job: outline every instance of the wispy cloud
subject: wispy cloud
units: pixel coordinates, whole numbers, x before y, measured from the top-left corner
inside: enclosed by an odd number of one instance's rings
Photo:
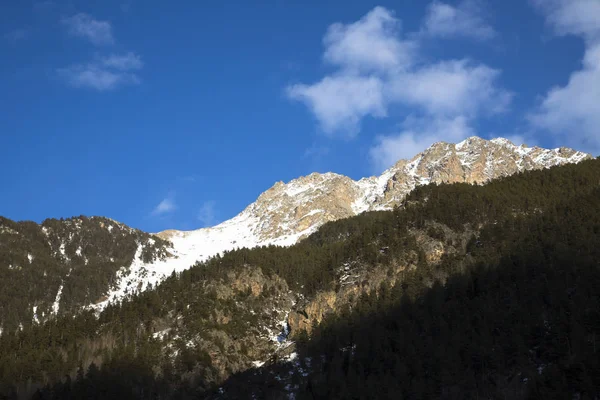
[[[125,54],[112,54],[108,56],[101,59],[100,61],[103,66],[110,68],[127,71],[128,70],[137,70],[143,68],[143,63],[140,56],[132,52],[129,52]]]
[[[384,97],[382,80],[378,77],[360,76],[340,76],[326,77],[316,83],[308,85],[304,84],[297,84],[287,88],[287,94],[292,99],[302,101],[309,107],[316,117],[325,133],[331,135],[340,132],[351,137],[359,132],[361,119],[368,115],[376,117],[386,117],[386,102]]]
[[[8,32],[3,35],[3,38],[8,41],[12,43],[15,43],[27,38],[28,37],[30,33],[29,29],[23,28],[19,28]]]
[[[325,46],[323,58],[326,63],[336,66],[337,70],[312,84],[296,84],[286,87],[288,97],[304,103],[318,120],[322,132],[331,137],[338,136],[353,137],[360,132],[362,119],[369,117],[381,119],[393,114],[388,111],[393,107],[405,113],[401,132],[395,135],[378,137],[370,153],[374,165],[380,169],[388,166],[399,158],[438,140],[459,140],[473,132],[471,125],[475,119],[508,111],[513,95],[499,86],[498,81],[501,71],[466,58],[437,61],[426,63],[422,48],[423,33],[403,35],[400,21],[394,13],[382,7],[377,7],[357,21],[349,24],[334,24],[327,30],[323,42]],[[454,20],[468,25],[465,20],[473,21],[474,15],[469,2],[458,6]],[[435,7],[442,7],[444,3],[434,2],[426,20],[432,27]],[[438,18],[440,24],[447,24],[446,19]]]
[[[476,0],[465,0],[455,6],[439,1],[432,2],[428,7],[426,16],[421,34],[432,37],[451,38],[471,38],[480,41],[491,39],[497,35],[496,31],[485,21],[482,2]]]
[[[113,53],[101,56],[96,56],[91,62],[74,64],[69,66],[57,69],[57,74],[71,86],[77,88],[87,88],[103,92],[113,90],[124,85],[137,85],[142,83],[137,71],[143,68],[144,64],[140,56],[132,51],[124,53]],[[110,22],[97,20],[85,13],[79,13],[71,17],[62,19],[62,23],[66,25],[72,35],[85,38],[95,45],[107,45],[115,42],[112,32],[112,26]]]
[[[401,39],[401,23],[390,10],[382,7],[376,7],[358,21],[350,24],[334,23],[328,29],[322,42],[325,46],[324,61],[350,71],[385,71],[395,68],[405,68],[411,65],[414,61],[415,42],[408,39]]]
[[[598,40],[600,36],[600,3],[596,0],[530,0],[533,5],[541,12],[545,15],[547,24],[559,35],[566,35],[570,34],[582,36],[590,41]]]
[[[600,58],[600,2],[593,0],[532,0],[533,5],[546,17],[547,24],[558,35],[573,35],[580,36],[585,42],[585,52],[582,69],[572,73],[566,86],[552,87],[543,98],[537,109],[532,112],[529,119],[535,127],[551,134],[555,137],[560,138],[561,142],[595,153],[600,153],[600,136],[597,131],[600,124]]]
[[[64,68],[57,69],[58,74],[70,85],[77,88],[88,88],[100,91],[106,91],[113,90],[124,85],[135,85],[141,83],[141,79],[134,71],[142,68],[143,64],[140,57],[132,52],[122,55],[113,54],[109,56],[96,59],[94,62],[83,64],[77,64]]]
[[[317,143],[313,143],[313,145],[305,150],[304,155],[304,157],[312,157],[317,158],[325,156],[328,154],[330,150],[328,146],[318,145]]]
[[[178,180],[176,181],[191,183],[196,182],[197,179],[195,175],[186,175],[184,176],[180,176],[176,178]]]
[[[203,203],[198,213],[198,219],[201,223],[203,227],[209,227],[213,226],[217,223],[216,208],[216,202],[211,200]]]
[[[173,196],[169,196],[169,197],[163,199],[153,210],[151,214],[151,215],[156,216],[163,215],[171,212],[175,210],[176,208],[176,204],[175,204]]]
[[[62,19],[62,23],[68,28],[68,31],[71,35],[89,40],[93,44],[98,46],[103,45],[109,45],[114,43],[114,39],[112,31],[112,26],[110,22],[97,20],[85,13],[78,13],[78,14]]]

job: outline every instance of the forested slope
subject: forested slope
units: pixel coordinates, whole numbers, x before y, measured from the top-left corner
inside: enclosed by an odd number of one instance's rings
[[[20,326],[27,326],[37,321],[43,321],[53,315],[62,314],[69,315],[77,312],[83,307],[98,301],[106,292],[115,279],[117,270],[130,265],[140,245],[142,249],[141,257],[148,261],[168,255],[168,242],[149,234],[131,228],[107,218],[81,216],[67,219],[48,219],[39,224],[29,221],[16,222],[0,216],[0,329],[4,332],[12,332]]]
[[[289,248],[268,247],[233,251],[175,275],[156,288],[105,310],[97,319],[90,312],[9,333],[0,337],[0,389],[8,396],[31,393],[40,385],[49,384],[36,395],[45,398],[85,397],[90,398],[183,398],[195,396],[278,398],[296,390],[299,398],[466,398],[592,398],[599,395],[598,339],[600,324],[598,291],[600,250],[600,160],[521,174],[479,186],[464,184],[418,187],[395,212],[374,212],[327,224],[307,239]],[[279,310],[291,309],[309,315],[306,305],[321,293],[341,290],[339,266],[359,264],[364,276],[389,275],[389,283],[370,290],[368,282],[356,283],[357,298],[349,299],[346,306],[326,314],[308,335],[292,331],[299,353],[296,363],[273,363],[251,370],[253,360],[266,360],[275,349],[261,341],[262,329],[281,317]],[[432,241],[457,251],[442,251],[434,262],[426,244]],[[454,242],[457,234],[471,238],[464,248]],[[230,375],[221,394],[216,389]]]
[[[424,266],[406,275],[403,281],[391,287],[384,285],[377,292],[363,295],[354,306],[329,315],[308,337],[298,337],[296,360],[234,376],[224,387],[224,398],[282,398],[294,391],[299,399],[335,398],[394,399],[442,398],[447,399],[534,399],[563,398],[596,399],[600,394],[600,207],[600,188],[592,191],[552,206],[532,215],[510,215],[483,228],[477,238],[468,247],[469,262],[465,264],[461,258],[448,257],[434,268]],[[432,286],[430,279],[435,273],[434,269],[444,270],[449,276],[443,285],[438,279]]]

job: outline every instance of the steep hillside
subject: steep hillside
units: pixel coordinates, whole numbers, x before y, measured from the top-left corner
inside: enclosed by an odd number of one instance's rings
[[[504,218],[481,230],[477,238],[468,244],[465,257],[447,256],[434,266],[425,266],[406,275],[403,280],[381,285],[361,294],[356,301],[338,305],[336,312],[330,312],[311,330],[310,337],[301,333],[288,351],[262,368],[246,371],[231,378],[208,398],[217,399],[327,399],[331,398],[348,399],[541,399],[596,399],[600,394],[600,369],[598,339],[600,332],[600,271],[598,267],[600,238],[600,187],[530,216]],[[439,278],[440,270],[448,275]]]
[[[106,218],[96,217],[89,218],[81,216],[64,220],[48,219],[39,225],[33,222],[16,222],[0,217],[0,331],[11,331],[20,326],[43,321],[52,315],[73,314],[84,305],[101,301],[108,289],[118,281],[117,271],[135,262],[148,263],[168,257],[170,245],[167,241]]]
[[[0,330],[12,329],[46,319],[56,313],[73,313],[85,307],[100,311],[109,304],[157,285],[172,274],[184,271],[197,262],[236,248],[270,245],[289,246],[308,236],[325,223],[353,216],[365,211],[388,210],[402,201],[415,187],[429,183],[458,182],[479,183],[525,171],[578,162],[592,157],[587,154],[564,148],[548,150],[535,147],[517,146],[505,139],[486,140],[474,136],[458,144],[436,143],[410,160],[401,160],[381,175],[356,181],[335,173],[313,174],[293,180],[286,184],[279,182],[265,192],[237,216],[215,227],[185,232],[169,230],[155,236],[138,231],[106,218],[75,218],[63,221],[47,220],[40,226],[30,222],[16,223],[6,219],[0,220],[0,290]]]
[[[108,302],[122,298],[124,293],[128,293],[154,285],[171,274],[188,268],[196,261],[203,261],[216,254],[242,247],[250,248],[261,245],[291,245],[314,232],[326,222],[351,217],[366,211],[390,210],[417,186],[432,183],[484,183],[490,180],[520,172],[579,162],[593,157],[588,154],[565,148],[549,150],[537,147],[517,146],[503,138],[487,141],[476,136],[456,144],[438,142],[409,160],[401,160],[377,177],[370,177],[355,181],[348,177],[333,173],[314,173],[285,183],[279,182],[259,196],[257,200],[235,217],[215,227],[186,232],[170,230],[157,235],[173,242],[176,259],[149,264],[135,264],[120,281],[116,289],[108,293]]]
[[[218,398],[285,398],[309,393],[314,398],[328,398],[338,389],[341,397],[391,397],[379,389],[390,388],[406,397],[483,398],[571,397],[592,398],[599,390],[596,340],[600,331],[597,309],[598,259],[600,224],[600,160],[516,175],[479,186],[467,183],[418,187],[395,211],[378,211],[327,223],[306,240],[287,248],[270,246],[233,251],[198,264],[120,305],[108,305],[97,319],[91,312],[6,334],[0,338],[0,389],[9,396],[30,394],[42,385],[41,398],[59,398],[69,395],[103,398],[180,398],[208,396]]]

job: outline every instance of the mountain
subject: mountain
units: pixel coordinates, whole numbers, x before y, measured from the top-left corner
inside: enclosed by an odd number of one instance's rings
[[[302,399],[329,398],[518,398],[597,398],[600,394],[600,368],[597,339],[600,335],[600,269],[600,160],[588,160],[578,163],[531,171],[493,180],[483,186],[464,183],[417,186],[394,211],[372,211],[326,223],[314,233],[290,247],[264,246],[227,251],[171,276],[149,289],[98,310],[88,310],[5,331],[0,339],[0,397],[47,399],[80,398],[184,399],[189,398],[227,399],[231,398]]]
[[[143,263],[137,259],[121,276],[112,290],[106,296],[107,300],[95,306],[99,309],[109,302],[123,298],[124,294],[144,290],[150,285],[155,285],[173,272],[179,272],[190,267],[197,261],[203,261],[224,251],[245,247],[250,248],[262,245],[290,245],[308,236],[327,222],[350,217],[366,211],[390,210],[397,205],[417,186],[432,183],[484,183],[490,180],[520,172],[579,162],[586,159],[592,159],[591,155],[568,148],[546,149],[537,147],[517,146],[503,138],[488,140],[477,137],[471,137],[457,144],[438,142],[409,160],[401,160],[380,175],[356,180],[334,173],[315,173],[292,180],[286,184],[280,181],[260,195],[257,200],[235,217],[214,227],[190,231],[167,230],[156,235],[173,243],[173,248],[169,250],[175,257],[151,263]]]
[[[170,256],[167,250],[169,243],[155,236],[132,228],[108,218],[82,216],[66,219],[48,219],[39,224],[30,221],[16,222],[0,217],[0,331],[42,321],[59,314],[75,314],[85,305],[103,301],[103,296],[118,278],[118,271],[129,268],[136,262],[150,263],[156,260],[163,260]]]
[[[517,146],[503,138],[488,140],[473,136],[457,144],[438,142],[409,160],[401,160],[380,175],[355,181],[345,176],[333,173],[315,173],[293,180],[286,184],[280,181],[259,196],[257,200],[236,217],[216,227],[189,232],[169,230],[158,235],[167,239],[203,233],[225,240],[230,248],[266,243],[287,244],[293,243],[315,231],[323,223],[356,215],[364,211],[389,210],[402,201],[407,194],[417,186],[432,183],[484,183],[490,180],[529,170],[546,168],[591,159],[592,155],[566,148],[559,148],[550,150],[537,147]],[[231,232],[232,240],[228,240],[226,232]]]
[[[85,307],[100,311],[109,304],[157,285],[173,273],[179,273],[189,268],[197,262],[236,248],[270,245],[289,246],[310,235],[325,223],[354,216],[366,211],[390,210],[397,205],[417,186],[432,183],[481,183],[520,172],[579,162],[593,157],[587,154],[566,148],[548,150],[537,147],[517,146],[505,139],[484,140],[475,136],[456,144],[438,142],[409,160],[401,160],[380,175],[357,180],[334,173],[314,173],[285,183],[277,182],[237,216],[214,227],[185,232],[170,230],[151,235],[103,217],[80,217],[63,220],[46,220],[40,225],[30,222],[16,222],[0,218],[0,330],[42,321],[54,315],[71,314]]]
[[[325,223],[357,215],[365,211],[390,210],[397,205],[417,186],[432,183],[481,183],[520,172],[579,162],[592,156],[567,148],[549,150],[537,147],[517,146],[505,139],[484,140],[475,136],[456,144],[438,142],[409,160],[401,160],[378,176],[356,180],[334,173],[314,173],[285,183],[279,182],[259,196],[257,200],[235,217],[214,227],[185,232],[170,230],[151,235],[103,217],[81,217],[62,220],[46,220],[40,225],[30,222],[14,222],[3,217],[0,221],[0,330],[42,321],[56,314],[71,314],[85,307],[100,311],[108,304],[155,286],[172,274],[186,270],[197,262],[236,248],[270,245],[289,246],[308,236]],[[20,288],[28,286],[29,290],[25,292]]]

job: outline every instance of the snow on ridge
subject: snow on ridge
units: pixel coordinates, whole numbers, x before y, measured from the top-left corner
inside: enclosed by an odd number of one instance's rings
[[[512,148],[516,147],[514,143],[507,139],[505,138],[499,137],[497,138],[491,139],[490,142],[507,147]]]
[[[288,196],[293,197],[312,189],[316,189],[322,184],[334,179],[339,178],[345,178],[345,176],[338,174],[330,172],[324,173],[323,174],[314,172],[306,176],[301,177],[293,179],[286,184],[284,184],[284,191]]]
[[[99,303],[89,306],[99,312],[110,303],[121,300],[128,296],[148,289],[150,285],[155,286],[174,273],[179,273],[190,268],[197,262],[203,262],[216,255],[238,248],[250,248],[270,244],[282,246],[289,246],[294,244],[302,237],[316,231],[317,227],[312,226],[303,231],[262,241],[259,238],[256,228],[260,221],[249,213],[247,209],[235,217],[211,228],[204,228],[192,231],[176,231],[169,239],[173,245],[171,252],[174,256],[163,260],[158,259],[146,264],[140,259],[143,247],[140,243],[131,265],[118,271],[117,285],[106,295],[106,299]]]
[[[384,171],[380,176],[375,176],[367,178],[363,178],[357,181],[353,181],[358,188],[361,194],[357,198],[351,205],[353,212],[357,214],[367,211],[370,209],[381,210],[389,209],[389,207],[383,206],[373,206],[378,198],[383,198],[387,184],[392,177],[399,169],[394,166]]]
[[[100,311],[107,304],[159,284],[174,272],[178,273],[190,268],[197,262],[205,261],[218,254],[238,248],[251,248],[263,245],[289,246],[316,231],[326,219],[317,218],[316,223],[297,233],[297,222],[303,218],[326,211],[316,205],[298,218],[286,210],[275,219],[271,219],[283,206],[289,209],[310,204],[313,194],[327,189],[333,180],[342,179],[341,185],[349,185],[351,196],[351,212],[357,214],[370,210],[386,210],[391,208],[391,200],[386,198],[386,189],[389,181],[397,173],[404,174],[408,179],[401,190],[410,190],[416,186],[430,183],[432,179],[429,173],[420,171],[423,163],[435,163],[439,159],[428,160],[437,153],[430,150],[435,146],[441,150],[439,142],[409,160],[399,162],[378,176],[366,177],[357,181],[335,173],[315,173],[294,179],[285,184],[279,181],[236,216],[213,227],[189,231],[171,231],[163,233],[174,244],[170,251],[174,257],[145,263],[141,260],[142,244],[139,244],[132,264],[119,270],[117,284],[107,295],[106,300],[90,307]],[[507,139],[497,138],[490,141],[476,137],[471,137],[457,144],[444,143],[446,150],[443,160],[455,153],[464,168],[469,168],[485,153],[485,171],[491,174],[494,167],[491,151],[498,146],[507,147],[518,159],[517,163],[522,170],[523,158],[532,157],[533,163],[543,161],[546,166],[551,161],[535,159],[549,157],[563,164],[588,157],[585,153],[567,154],[568,158],[558,152],[515,145]]]
[[[570,157],[567,160],[568,163],[578,163],[588,158],[590,156],[589,155],[583,152],[577,151]]]

